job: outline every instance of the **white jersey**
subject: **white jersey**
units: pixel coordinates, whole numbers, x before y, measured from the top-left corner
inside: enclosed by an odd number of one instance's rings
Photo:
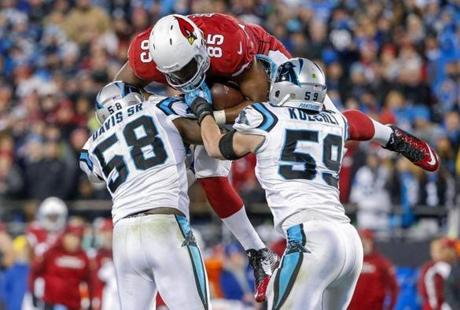
[[[344,152],[344,146],[348,132],[346,120],[340,112],[326,110],[317,114],[308,114],[306,111],[294,108],[273,106],[268,103],[256,103],[244,109],[240,114],[233,127],[240,133],[263,135],[266,139],[256,152],[257,159],[256,176],[266,192],[267,202],[273,214],[275,227],[281,232],[283,222],[291,216],[304,210],[310,210],[321,217],[346,222],[350,222],[339,199],[338,177]]]
[[[113,200],[112,215],[114,222],[129,215],[155,208],[163,207],[176,208],[187,216],[189,203],[185,161],[186,150],[180,134],[172,121],[179,117],[189,117],[191,112],[179,98],[170,97],[154,101],[148,101],[122,109],[106,119],[100,128],[88,139],[80,155],[80,166],[93,182],[105,182]]]

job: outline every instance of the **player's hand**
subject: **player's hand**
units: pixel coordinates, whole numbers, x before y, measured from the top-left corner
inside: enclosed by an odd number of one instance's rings
[[[212,100],[211,92],[209,88],[206,84],[207,83],[203,83],[200,87],[192,91],[188,92],[185,93],[185,101],[188,106],[191,107],[195,100],[199,97],[203,98],[208,104],[209,105],[211,104]]]
[[[213,111],[212,107],[206,100],[201,97],[196,97],[192,103],[190,107],[192,111],[198,119],[198,122],[200,125],[205,116],[209,115],[213,116]]]

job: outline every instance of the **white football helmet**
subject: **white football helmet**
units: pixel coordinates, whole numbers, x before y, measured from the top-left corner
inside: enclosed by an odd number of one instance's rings
[[[269,98],[271,104],[279,106],[286,106],[304,109],[318,112],[322,110],[324,101],[327,91],[325,76],[323,72],[319,66],[310,60],[303,58],[293,58],[280,65],[271,84]]]
[[[67,219],[68,212],[67,207],[63,200],[56,197],[49,197],[42,202],[39,207],[38,212],[38,221],[43,228],[50,232],[56,232],[64,229]]]
[[[168,84],[176,89],[185,92],[193,90],[199,87],[205,79],[207,70],[209,69],[210,61],[206,48],[206,43],[202,32],[192,20],[185,16],[175,14],[162,17],[153,27],[149,38],[149,51],[159,71],[165,74]]]
[[[96,100],[96,117],[100,124],[101,124],[111,115],[127,106],[137,104],[143,102],[143,97],[140,89],[134,86],[125,83],[121,81],[115,81],[108,84],[101,89],[97,95]]]

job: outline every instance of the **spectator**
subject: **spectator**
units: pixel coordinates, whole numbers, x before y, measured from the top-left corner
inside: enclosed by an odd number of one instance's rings
[[[356,174],[353,185],[350,198],[350,202],[356,204],[358,209],[357,214],[357,219],[358,227],[376,230],[384,230],[388,229],[388,222],[390,209],[391,205],[389,193],[387,189],[387,183],[389,180],[389,173],[386,167],[382,163],[381,159],[375,154],[369,154],[367,158],[367,165],[360,168]]]
[[[20,197],[19,195],[23,187],[23,182],[22,177],[20,173],[19,168],[14,165],[13,160],[10,156],[0,156],[0,195],[5,198],[15,198]]]
[[[349,310],[371,309],[375,310],[386,309],[393,309],[396,303],[399,290],[393,265],[382,255],[375,250],[373,233],[369,230],[360,230],[360,236],[363,244],[364,254],[364,258],[363,267],[351,302],[349,306]]]
[[[44,278],[45,286],[43,300],[45,309],[54,309],[55,306],[63,306],[70,310],[76,310],[81,309],[80,285],[83,283],[89,284],[90,269],[90,265],[88,257],[81,247],[81,239],[83,235],[83,227],[76,225],[69,225],[56,245],[48,250],[43,256],[34,262],[32,268],[36,274]]]
[[[232,242],[225,247],[225,252],[224,265],[220,277],[220,286],[225,299],[238,300],[243,304],[249,305],[253,303],[253,292],[254,294],[253,281],[251,278],[251,273],[248,267],[247,259],[240,245]]]
[[[6,230],[4,225],[0,222],[0,309],[3,309],[5,303],[6,303],[9,296],[7,296],[4,288],[5,284],[5,280],[4,278],[5,274],[5,270],[9,268],[14,262],[14,251],[13,244],[11,238]]]
[[[66,198],[68,191],[68,178],[66,178],[66,166],[60,157],[60,152],[59,145],[55,142],[48,142],[44,145],[36,145],[40,148],[38,160],[29,163],[26,167],[28,189],[31,197],[32,198],[41,200],[50,196],[55,196],[61,198]]]
[[[66,33],[71,40],[83,46],[87,45],[96,39],[100,38],[100,36],[111,30],[110,18],[104,10],[91,4],[91,0],[77,0],[76,3],[77,3],[76,7],[71,10],[67,16],[63,25]]]
[[[13,264],[15,259],[14,252],[13,244],[10,236],[6,230],[6,228],[3,223],[0,223],[0,272],[8,268]]]
[[[27,281],[29,274],[30,267],[29,266],[29,255],[27,245],[27,240],[25,236],[17,236],[14,240],[13,244],[15,256],[15,260],[13,265],[5,271],[3,288],[2,288],[4,296],[6,296],[5,301],[6,310],[11,310],[22,309],[24,297],[27,291]]]
[[[444,284],[449,275],[451,269],[451,265],[454,264],[457,258],[456,256],[455,243],[453,240],[447,238],[443,238],[432,241],[431,246],[431,261],[424,264],[421,268],[418,284],[419,293],[422,299],[422,310],[442,310],[446,305],[444,295]]]

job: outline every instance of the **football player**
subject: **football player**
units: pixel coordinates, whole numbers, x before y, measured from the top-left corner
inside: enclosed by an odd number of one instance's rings
[[[241,108],[254,101],[265,101],[268,92],[269,82],[265,69],[270,66],[265,58],[283,60],[292,57],[282,44],[258,25],[239,23],[234,17],[222,14],[197,14],[188,16],[170,15],[158,20],[154,32],[151,27],[136,36],[131,43],[128,54],[129,59],[115,78],[142,88],[151,82],[167,83],[176,89],[185,92],[198,88],[207,77],[215,80],[219,79],[235,83],[248,100],[225,111],[215,111],[216,118],[220,123],[233,122]],[[246,250],[255,273],[256,285],[256,299],[260,300],[270,276],[272,267],[276,264],[276,259],[265,247],[248,218],[241,199],[227,179],[232,162],[216,160],[208,157],[202,146],[196,146],[194,153],[194,166],[196,177],[203,188],[213,209]],[[261,55],[257,60],[255,55]]]
[[[32,222],[27,228],[26,231],[27,242],[30,254],[31,265],[35,263],[36,259],[42,257],[45,252],[55,243],[63,231],[66,225],[68,212],[66,204],[60,199],[56,197],[49,197],[40,203],[37,214],[37,220]],[[24,307],[31,309],[38,306],[39,299],[43,298],[44,286],[43,279],[36,274],[32,270],[29,275],[29,288],[31,295],[27,294],[24,303]]]
[[[266,198],[273,215],[275,228],[286,236],[288,244],[279,267],[271,278],[268,289],[268,309],[345,309],[350,301],[362,266],[363,248],[357,232],[351,224],[339,199],[338,180],[346,141],[355,138],[355,132],[350,128],[346,117],[336,110],[329,110],[325,107],[326,89],[325,76],[316,64],[306,59],[294,58],[284,63],[279,67],[271,87],[268,102],[254,104],[242,110],[230,132],[222,134],[214,118],[211,106],[207,100],[197,97],[191,107],[200,122],[204,146],[210,156],[232,160],[240,158],[249,153],[255,153],[257,158],[256,174],[266,193]],[[394,138],[400,148],[420,152],[412,146],[419,145],[424,152],[437,156],[426,143],[396,128]]]
[[[121,82],[112,82],[103,88],[97,96],[96,115],[101,124],[100,128],[89,138],[80,154],[80,166],[92,182],[105,182],[113,200],[112,215],[114,224],[113,239],[113,257],[117,279],[121,309],[152,309],[156,292],[159,292],[170,309],[209,309],[209,298],[207,278],[200,251],[196,243],[188,222],[189,208],[188,188],[185,161],[186,150],[183,143],[199,143],[201,139],[197,122],[186,118],[186,104],[176,105],[180,100],[176,98],[162,98],[156,97],[157,101],[144,101],[139,89]]]
[[[195,89],[210,93],[209,89],[206,84],[206,76],[212,80],[216,78],[236,83],[247,100],[240,104],[224,111],[212,111],[217,123],[222,124],[224,119],[220,113],[231,114],[224,120],[231,124],[241,108],[253,102],[263,102],[267,100],[268,88],[264,88],[263,84],[268,85],[279,64],[286,61],[291,56],[281,43],[259,26],[239,24],[249,38],[253,38],[249,44],[241,44],[242,40],[231,39],[229,50],[223,49],[217,56],[213,51],[213,43],[203,39],[207,29],[210,33],[222,32],[222,38],[226,37],[223,33],[229,29],[223,22],[221,27],[210,22],[212,18],[217,19],[221,14],[191,15],[193,16],[209,16],[198,22],[179,15],[170,15],[159,20],[154,26],[150,33],[149,46],[151,56],[156,64],[158,70],[164,73],[168,84],[186,93],[185,100],[189,106],[195,97],[192,93]],[[358,130],[359,134],[354,140],[364,140],[375,139],[392,150],[404,153],[412,162],[426,170],[431,171],[436,170],[439,163],[434,153],[422,143],[420,144],[397,128],[384,125],[355,110],[349,110],[344,113],[347,117],[352,130],[356,127],[364,126],[364,130]],[[257,55],[244,62],[234,55],[236,42],[240,42],[240,46],[248,46],[248,52],[251,46],[256,46]],[[338,111],[326,93],[323,104],[327,109]],[[240,71],[234,71],[231,65],[234,61],[245,64]],[[394,141],[396,136],[406,141],[406,149]],[[261,63],[265,64],[265,70],[259,70],[256,74],[254,67],[264,67]],[[231,71],[218,71],[221,66]],[[183,21],[176,26],[175,20]],[[177,84],[178,78],[183,84]],[[194,38],[200,39],[198,44]],[[234,75],[227,75],[232,71]],[[318,108],[313,106],[309,109]],[[305,99],[309,100],[307,94]]]

